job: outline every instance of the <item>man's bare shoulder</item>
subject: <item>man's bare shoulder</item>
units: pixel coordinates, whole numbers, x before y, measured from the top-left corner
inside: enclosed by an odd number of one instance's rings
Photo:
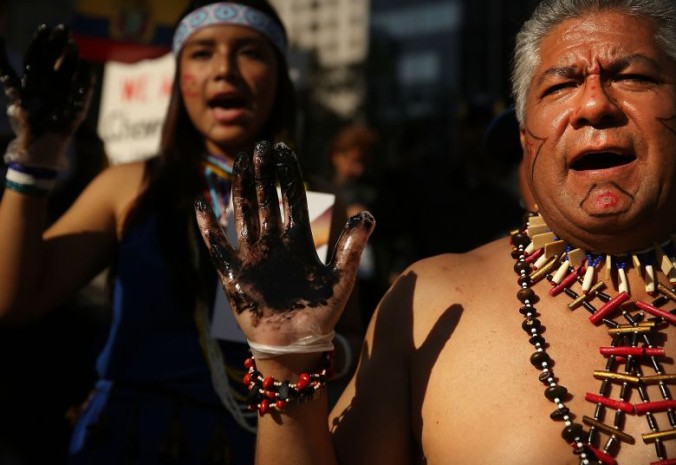
[[[418,336],[424,337],[441,318],[451,318],[452,314],[475,307],[477,302],[486,298],[487,290],[494,292],[502,292],[493,283],[506,283],[513,284],[514,280],[504,279],[509,273],[513,274],[510,255],[509,238],[503,238],[462,254],[443,254],[421,260],[413,264],[402,273],[383,300],[378,312],[388,320],[400,321],[410,318]]]
[[[464,289],[473,288],[478,286],[483,287],[490,276],[502,275],[506,270],[511,270],[511,267],[504,267],[510,260],[509,238],[502,238],[467,252],[458,254],[443,254],[421,260],[411,265],[407,271],[417,276],[417,292],[423,295],[441,295],[445,298],[455,293],[462,293]]]

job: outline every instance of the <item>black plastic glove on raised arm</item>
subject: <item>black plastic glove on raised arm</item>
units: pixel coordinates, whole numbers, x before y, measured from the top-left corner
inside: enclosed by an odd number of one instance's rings
[[[60,25],[52,29],[42,24],[36,31],[24,57],[23,75],[19,77],[9,63],[4,40],[0,44],[0,77],[9,101],[7,113],[16,137],[8,149],[5,161],[55,169],[65,169],[65,146],[67,138],[71,136],[86,114],[93,86],[92,75],[88,66],[80,60],[76,46],[67,27]]]
[[[252,159],[250,155],[240,154],[234,164],[233,200],[238,246],[235,250],[228,242],[210,206],[203,201],[196,202],[196,216],[202,236],[208,248],[238,322],[249,341],[272,346],[288,346],[303,338],[330,334],[340,316],[354,284],[361,254],[375,225],[375,219],[366,211],[349,219],[328,263],[324,265],[317,256],[310,228],[306,196],[301,173],[295,154],[282,143],[273,147],[264,142],[257,145]],[[276,182],[281,186],[283,214],[280,213]]]

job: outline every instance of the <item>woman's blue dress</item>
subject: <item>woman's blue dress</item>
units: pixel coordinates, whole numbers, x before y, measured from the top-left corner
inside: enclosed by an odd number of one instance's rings
[[[244,465],[253,463],[255,435],[240,427],[220,401],[212,385],[210,372],[199,341],[199,335],[193,316],[180,308],[158,240],[159,229],[157,219],[152,217],[128,233],[119,245],[112,299],[112,321],[107,341],[97,360],[98,381],[87,406],[78,420],[72,439],[69,452],[71,464],[177,464]],[[228,365],[240,370],[247,355],[246,347],[241,344],[231,343],[223,348]],[[243,393],[241,383],[231,379],[230,384]]]

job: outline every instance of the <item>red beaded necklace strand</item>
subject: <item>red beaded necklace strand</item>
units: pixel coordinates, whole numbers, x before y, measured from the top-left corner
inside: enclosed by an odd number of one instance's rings
[[[545,397],[556,404],[556,408],[550,415],[551,419],[565,422],[562,438],[570,444],[582,464],[616,464],[619,442],[636,443],[632,436],[622,431],[625,415],[645,415],[650,431],[641,435],[644,443],[653,443],[658,460],[649,465],[676,465],[676,459],[667,459],[663,441],[676,438],[676,401],[672,399],[667,385],[676,381],[676,375],[665,373],[660,362],[665,358],[664,348],[653,345],[661,331],[676,323],[676,308],[666,311],[661,308],[670,302],[676,302],[676,263],[673,243],[669,241],[652,249],[623,257],[591,254],[572,247],[557,238],[538,215],[531,215],[525,227],[511,234],[512,252],[520,289],[516,295],[522,305],[519,310],[524,317],[522,328],[530,337],[529,341],[536,349],[529,361],[541,371],[539,379],[545,386]],[[609,346],[600,348],[600,353],[607,358],[605,369],[594,371],[593,376],[602,382],[598,393],[585,393],[585,399],[596,406],[593,417],[583,415],[582,424],[573,421],[574,417],[564,403],[568,396],[567,388],[559,384],[552,370],[553,361],[545,349],[544,332],[535,307],[538,299],[532,287],[544,278],[551,283],[550,295],[567,294],[572,300],[567,307],[572,310],[581,306],[589,311],[592,324],[606,324],[611,340]],[[642,272],[648,293],[657,297],[650,303],[630,299],[625,269],[632,265]],[[607,284],[595,278],[601,265],[606,269],[606,280],[612,270],[618,281],[618,294],[612,297],[604,292]],[[650,400],[646,387],[650,384],[658,385],[662,400]],[[654,268],[656,263],[670,282],[666,284],[655,279]],[[617,399],[609,398],[612,384],[621,386]],[[615,413],[611,424],[604,423],[606,409]],[[640,403],[627,402],[633,390],[637,392]],[[643,365],[650,367],[654,374],[643,374]],[[604,445],[599,447],[602,432],[608,437]],[[572,289],[573,285],[581,287],[581,294]],[[597,309],[593,304],[596,299],[602,304]]]

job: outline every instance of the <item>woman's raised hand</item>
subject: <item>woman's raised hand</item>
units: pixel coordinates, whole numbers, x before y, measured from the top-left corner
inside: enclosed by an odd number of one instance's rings
[[[83,120],[87,110],[93,86],[92,75],[87,65],[81,61],[75,44],[67,27],[60,25],[52,29],[42,24],[36,31],[24,57],[23,75],[19,78],[9,62],[4,41],[0,41],[0,77],[9,101],[7,113],[16,137],[8,149],[5,161],[54,169],[65,169],[65,142]]]
[[[210,253],[239,324],[250,342],[277,347],[290,346],[304,340],[321,337],[331,333],[353,288],[361,254],[375,225],[374,219],[367,211],[349,218],[328,264],[324,265],[317,256],[310,228],[306,196],[301,173],[295,154],[284,144],[271,145],[263,141],[257,145],[253,155],[240,154],[234,164],[234,176],[232,192],[238,246],[235,250],[228,242],[210,206],[203,201],[196,201],[196,215],[200,231]],[[277,182],[281,189],[282,213],[277,192]]]

